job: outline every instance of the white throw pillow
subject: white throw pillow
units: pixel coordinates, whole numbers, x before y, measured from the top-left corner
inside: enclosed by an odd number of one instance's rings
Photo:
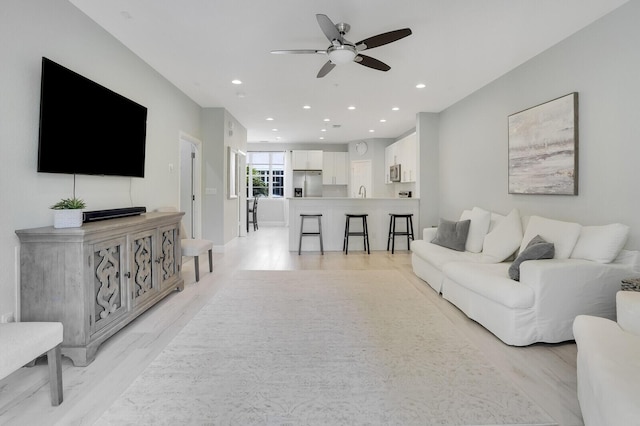
[[[491,217],[490,224],[488,232],[489,233],[493,230],[494,230],[497,225],[505,218],[505,216],[494,212],[491,212]]]
[[[520,251],[524,250],[528,244],[536,235],[540,235],[545,241],[554,243],[555,247],[555,253],[554,258],[559,259],[567,259],[571,254],[580,234],[581,225],[577,223],[567,222],[550,219],[538,216],[532,216],[530,218],[520,247]]]
[[[462,214],[460,220],[471,220],[470,226],[465,246],[465,250],[471,252],[478,253],[482,251],[484,239],[488,231],[491,219],[491,213],[478,207],[473,207],[472,211],[465,210]]]
[[[626,243],[630,229],[628,226],[618,223],[600,226],[583,226],[576,244],[570,258],[591,260],[600,263],[610,263],[616,258]]]
[[[513,209],[506,217],[502,218],[492,231],[487,234],[484,239],[483,252],[488,261],[492,261],[498,263],[503,261],[513,254],[519,248],[523,237],[520,215],[518,209]]]

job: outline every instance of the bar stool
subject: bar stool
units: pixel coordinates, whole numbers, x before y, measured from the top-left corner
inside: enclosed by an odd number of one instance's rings
[[[365,249],[369,255],[370,253],[369,240],[368,236],[369,236],[368,232],[367,219],[368,214],[345,214],[346,218],[344,238],[343,247],[343,251],[348,255],[348,244],[349,236],[362,236],[364,243],[364,251]],[[358,232],[350,232],[350,221],[352,218],[357,219],[362,219],[362,231]]]
[[[407,248],[409,251],[410,245],[410,239],[414,241],[414,236],[412,218],[413,214],[397,214],[389,213],[390,219],[388,238],[387,249],[388,252],[390,243],[391,243],[391,248],[392,254],[394,254],[395,244],[395,236],[397,235],[402,236],[407,235]],[[406,230],[402,232],[400,231],[396,231],[396,218],[404,218],[406,221]]]
[[[321,220],[322,214],[300,214],[301,219],[301,223],[299,241],[299,247],[298,254],[301,255],[301,250],[302,240],[303,236],[319,236],[320,242],[320,246],[321,254],[324,254],[323,247],[322,228],[321,224]],[[318,224],[318,232],[304,232],[304,222],[306,218],[317,218]]]

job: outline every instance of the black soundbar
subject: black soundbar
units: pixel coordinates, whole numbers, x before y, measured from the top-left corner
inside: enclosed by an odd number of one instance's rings
[[[83,212],[83,223],[116,218],[139,215],[146,212],[146,207],[129,207],[127,208],[122,208],[102,210],[91,211]]]

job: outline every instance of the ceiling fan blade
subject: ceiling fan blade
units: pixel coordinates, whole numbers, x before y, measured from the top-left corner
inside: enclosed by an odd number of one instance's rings
[[[321,29],[330,42],[332,42],[335,40],[339,40],[342,45],[343,38],[338,30],[335,25],[327,15],[321,14],[316,14],[317,21]]]
[[[317,75],[317,78],[321,78],[328,74],[336,65],[330,61],[327,61],[319,71]]]
[[[374,58],[364,55],[360,54],[353,60],[359,64],[371,68],[382,71],[387,71],[391,69],[391,67],[384,63]]]
[[[407,28],[392,31],[374,36],[368,38],[356,43],[356,48],[360,51],[367,49],[371,49],[377,47],[399,40],[412,34],[411,29]]]
[[[326,54],[326,50],[301,49],[297,49],[295,50],[272,50],[271,53],[274,54]]]

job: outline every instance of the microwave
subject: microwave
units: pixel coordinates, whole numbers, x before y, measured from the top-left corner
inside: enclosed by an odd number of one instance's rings
[[[389,180],[392,182],[400,182],[401,180],[401,167],[398,163],[397,165],[394,165],[390,166],[389,176]]]

